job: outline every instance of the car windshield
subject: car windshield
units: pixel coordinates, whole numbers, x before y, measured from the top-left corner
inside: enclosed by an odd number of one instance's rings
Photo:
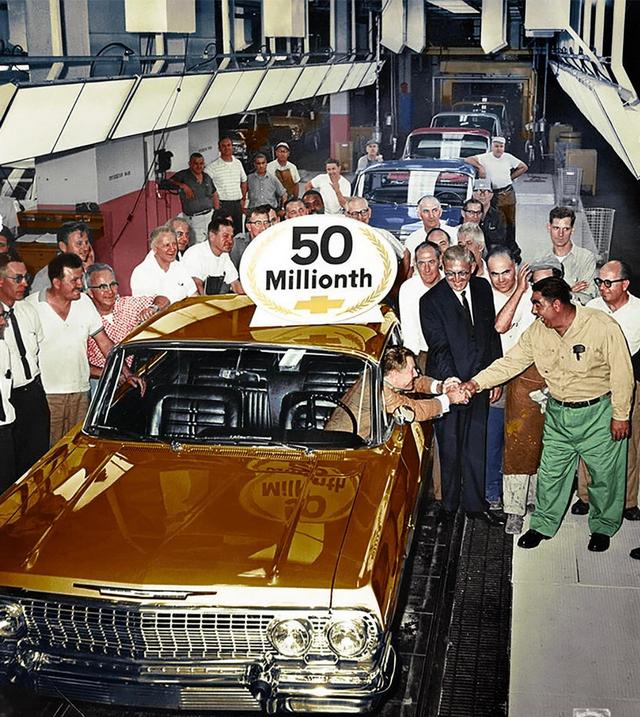
[[[432,127],[454,127],[484,129],[495,135],[495,119],[491,116],[479,114],[452,113],[448,114],[438,115],[433,118],[432,123]]]
[[[358,447],[370,442],[373,418],[370,414],[372,378],[372,365],[361,359],[333,352],[283,347],[253,347],[219,344],[193,347],[153,345],[121,347],[113,354],[85,424],[85,432],[102,437],[150,442],[215,443],[245,445],[287,445],[302,448]],[[128,384],[119,385],[119,369],[124,361],[145,383],[144,393]]]
[[[463,173],[425,169],[397,170],[385,169],[381,170],[371,169],[364,173],[363,179],[362,194],[370,203],[392,203],[416,205],[422,196],[429,195],[437,197],[440,201],[451,206],[461,206],[468,195],[469,176]]]
[[[433,133],[411,136],[409,138],[409,150],[408,157],[415,158],[450,159],[467,157],[486,152],[488,148],[488,142],[482,137],[477,135],[462,133]]]

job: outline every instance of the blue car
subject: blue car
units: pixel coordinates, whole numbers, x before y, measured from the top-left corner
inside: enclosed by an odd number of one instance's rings
[[[443,210],[442,220],[453,226],[460,224],[461,208],[464,201],[472,196],[472,189],[475,172],[473,167],[459,160],[408,159],[382,162],[372,165],[359,174],[354,181],[353,195],[367,198],[372,211],[371,225],[391,232],[402,241],[423,224],[415,211],[417,203],[424,195],[433,195],[441,202]]]

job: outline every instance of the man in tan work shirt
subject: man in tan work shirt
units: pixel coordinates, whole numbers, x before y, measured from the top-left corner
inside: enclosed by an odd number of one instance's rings
[[[629,351],[623,334],[616,321],[602,312],[572,305],[570,286],[560,278],[546,278],[534,284],[532,298],[533,312],[539,319],[524,332],[515,346],[503,357],[461,386],[471,394],[506,382],[534,363],[547,384],[550,395],[546,409],[541,462],[538,473],[537,505],[531,520],[531,528],[517,541],[520,547],[533,548],[554,535],[560,525],[570,498],[578,458],[583,458],[591,474],[589,523],[591,538],[588,547],[590,551],[605,551],[621,523],[625,496],[626,456],[633,377]]]

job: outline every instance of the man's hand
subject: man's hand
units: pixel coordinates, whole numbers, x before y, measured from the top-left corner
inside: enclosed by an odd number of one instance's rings
[[[448,387],[445,392],[451,404],[464,404],[468,403],[469,397],[467,393],[461,388],[463,384],[459,383],[457,384],[453,384]]]
[[[473,380],[471,380],[461,384],[460,388],[466,393],[469,398],[475,395],[479,389],[479,385]]]
[[[529,279],[532,272],[530,270],[530,265],[527,263],[523,263],[518,272],[517,282],[517,286],[516,290],[523,295],[527,289],[529,285]]]
[[[571,286],[571,290],[574,294],[575,293],[581,292],[588,288],[589,282],[585,281],[579,281],[575,283],[575,284]]]
[[[131,386],[139,388],[141,397],[145,395],[146,389],[146,382],[143,378],[139,377],[134,374],[130,374],[130,375],[126,377],[126,382],[130,384]]]
[[[462,383],[459,378],[455,376],[450,377],[445,379],[442,383],[442,391],[445,392],[451,387],[457,386]]]
[[[501,398],[503,390],[502,386],[496,386],[490,390],[489,399],[491,403],[495,403]]]
[[[610,428],[612,437],[614,441],[618,441],[629,437],[630,433],[630,420],[621,420],[611,419],[611,423]]]
[[[155,305],[151,305],[151,306],[144,309],[140,311],[139,316],[139,324],[147,320],[153,316],[159,311],[159,307]]]
[[[195,195],[193,189],[186,184],[181,184],[180,187],[184,194],[187,199],[191,200],[195,198]]]

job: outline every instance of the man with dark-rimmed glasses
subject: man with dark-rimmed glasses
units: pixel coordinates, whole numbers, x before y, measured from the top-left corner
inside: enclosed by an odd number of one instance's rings
[[[611,316],[620,326],[629,347],[634,375],[635,391],[631,412],[631,428],[628,451],[625,505],[623,512],[623,519],[635,521],[640,520],[640,510],[638,506],[638,494],[640,466],[640,299],[629,292],[631,273],[630,268],[625,262],[614,260],[603,265],[594,281],[601,295],[588,302],[587,307],[597,309]],[[591,481],[587,471],[581,463],[578,470],[578,499],[572,507],[573,514],[587,514],[589,507],[588,486]],[[640,558],[640,551],[633,557]]]
[[[85,278],[87,292],[100,316],[105,333],[114,345],[118,344],[138,325],[169,305],[168,297],[161,296],[121,296],[118,291],[119,283],[111,266],[103,263],[95,263],[86,269]],[[89,337],[87,344],[87,355],[89,360],[92,394],[105,366],[106,358],[93,337]]]
[[[11,359],[13,385],[11,393],[11,401],[16,414],[12,432],[15,460],[15,478],[19,477],[47,451],[49,446],[49,409],[40,376],[40,369],[38,357],[40,345],[44,339],[40,318],[32,305],[23,300],[31,278],[23,261],[18,256],[4,255],[0,257],[0,305],[6,321],[5,340]]]

